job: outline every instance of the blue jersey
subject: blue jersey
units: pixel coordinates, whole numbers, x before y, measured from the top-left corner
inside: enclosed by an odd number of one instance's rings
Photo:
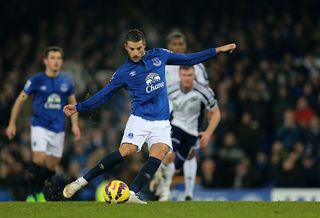
[[[158,49],[148,50],[139,62],[133,62],[130,58],[116,71],[108,85],[84,102],[76,104],[77,111],[82,111],[93,108],[96,108],[104,104],[122,87],[127,89],[131,98],[131,113],[147,120],[169,120],[169,106],[166,86],[165,73],[165,65],[194,65],[202,62],[214,57],[216,53],[215,49],[208,49],[200,52],[189,54],[179,54],[173,53],[165,49]]]
[[[62,73],[61,73],[56,77],[48,77],[44,72],[40,72],[27,81],[24,87],[24,92],[28,95],[34,95],[33,104],[33,109],[32,126],[39,126],[47,129],[54,132],[60,132],[64,131],[65,125],[65,117],[63,111],[63,107],[66,103],[68,97],[74,93],[74,85],[70,77]]]

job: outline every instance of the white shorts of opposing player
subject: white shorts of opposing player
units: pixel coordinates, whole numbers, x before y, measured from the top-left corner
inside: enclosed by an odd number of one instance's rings
[[[57,157],[61,158],[63,153],[63,148],[64,142],[65,132],[61,132],[57,133],[49,130],[45,128],[37,126],[31,126],[31,148],[33,152],[44,152],[48,155]]]
[[[170,149],[172,149],[171,134],[171,126],[169,120],[162,120],[150,121],[134,115],[130,115],[125,129],[121,143],[130,143],[138,146],[139,151],[145,142],[147,143],[149,150],[152,145],[158,143],[162,143],[168,145]]]

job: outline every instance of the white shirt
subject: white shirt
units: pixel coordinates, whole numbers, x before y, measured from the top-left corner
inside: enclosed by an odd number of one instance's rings
[[[168,87],[168,95],[170,106],[170,110],[172,110],[172,118],[171,124],[181,129],[187,133],[194,136],[198,136],[198,131],[199,119],[203,104],[209,111],[218,106],[217,101],[214,96],[214,92],[208,87],[195,81],[194,80],[193,87],[189,92],[183,92],[180,86],[180,82],[177,82]]]

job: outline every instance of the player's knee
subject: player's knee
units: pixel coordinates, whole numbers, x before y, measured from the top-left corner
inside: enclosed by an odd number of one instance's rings
[[[46,167],[51,171],[56,171],[58,167],[58,164],[47,164]]]
[[[119,151],[122,157],[124,158],[132,155],[136,153],[138,150],[137,146],[132,144],[130,144],[124,143],[120,145]]]
[[[161,160],[163,160],[168,152],[169,152],[169,147],[165,144],[155,144],[151,147],[150,152],[150,156],[152,156],[157,158]]]
[[[59,161],[51,161],[46,163],[46,167],[51,171],[56,171],[59,165]]]
[[[46,158],[46,154],[42,152],[34,152],[33,154],[33,158],[32,156],[33,163],[34,163],[40,166],[44,166],[45,164]]]

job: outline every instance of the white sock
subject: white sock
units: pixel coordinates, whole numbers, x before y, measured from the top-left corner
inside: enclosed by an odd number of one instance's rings
[[[185,188],[185,195],[188,196],[193,197],[193,192],[195,184],[196,175],[197,169],[197,162],[196,157],[191,158],[193,159],[187,160],[185,161],[183,167],[184,172]]]
[[[166,166],[164,174],[165,174],[165,181],[164,179],[165,184],[164,182],[165,185],[170,187],[172,182],[172,178],[175,172],[175,166],[173,162],[171,163],[170,163]]]
[[[167,201],[170,199],[170,195],[171,191],[170,189],[172,181],[172,178],[175,172],[175,168],[174,163],[169,163],[168,165],[162,168],[163,172],[162,187],[161,193],[160,196],[159,201]]]
[[[157,178],[156,177],[157,181],[159,178],[159,182],[156,189],[155,194],[156,196],[160,196],[162,188],[161,178],[162,176],[161,171],[162,169],[160,168],[164,165],[162,164],[161,164],[155,175]]]
[[[82,186],[84,186],[88,184],[88,181],[86,180],[82,177],[81,177],[77,179],[78,183]]]
[[[161,181],[157,188],[155,195],[157,196],[161,196],[162,195],[163,187],[166,188],[171,186],[172,178],[175,172],[175,168],[174,163],[169,163],[168,165],[164,165],[163,162],[159,168],[159,169],[161,176]]]

